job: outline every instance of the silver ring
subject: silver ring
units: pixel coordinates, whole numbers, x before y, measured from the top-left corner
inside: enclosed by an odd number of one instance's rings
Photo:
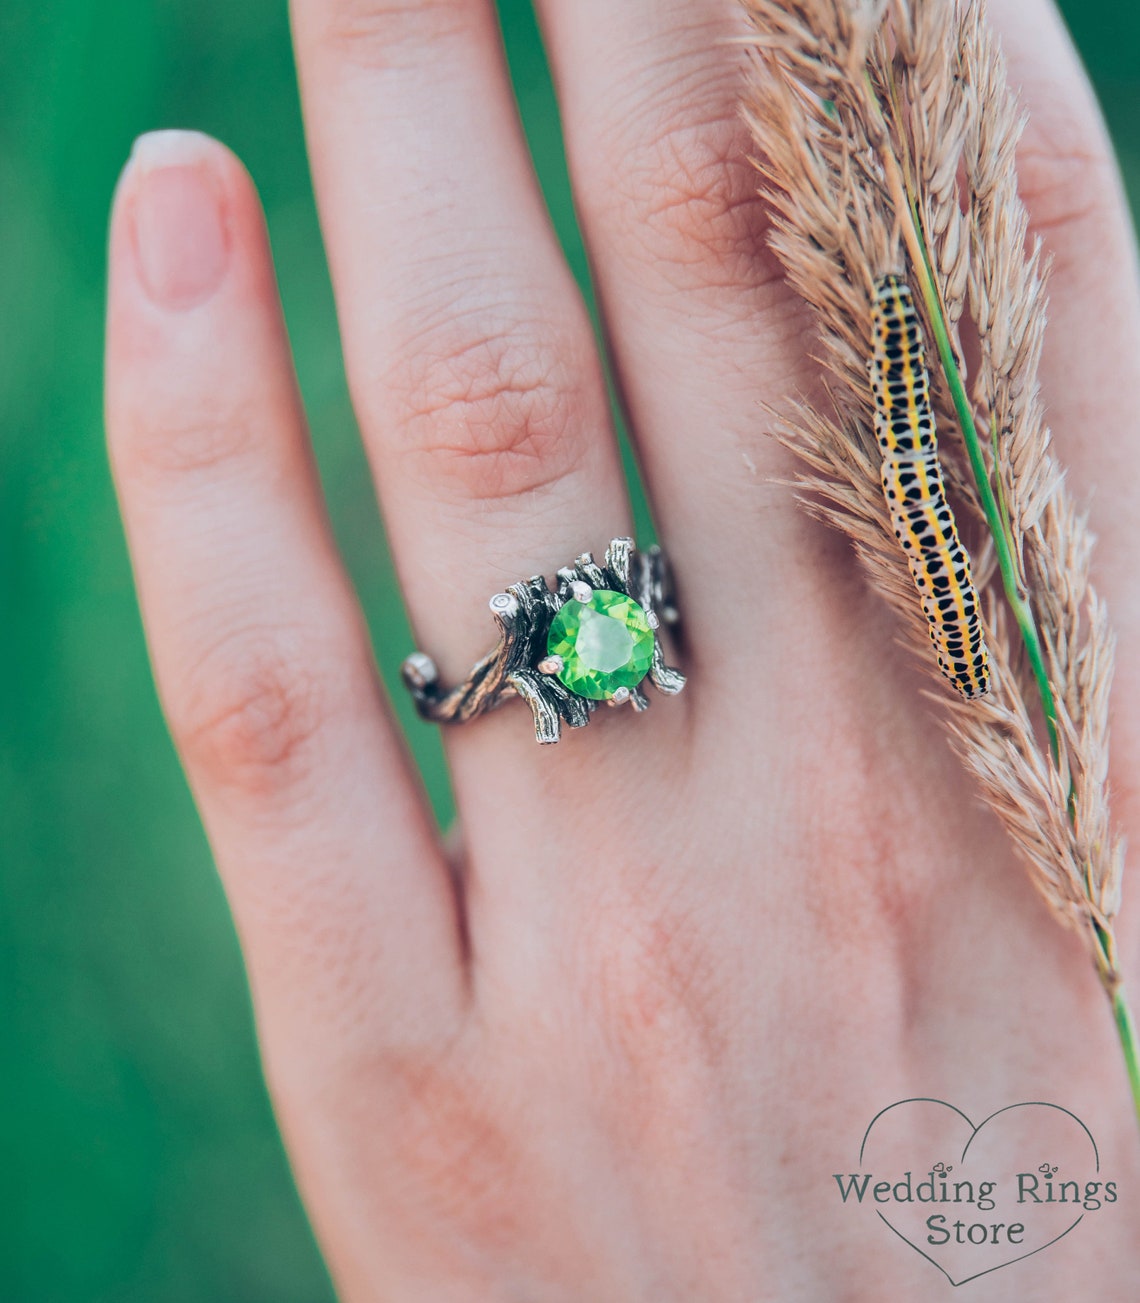
[[[600,566],[588,551],[560,571],[553,592],[542,575],[514,584],[491,598],[489,605],[500,632],[498,645],[475,665],[464,682],[445,690],[433,659],[420,650],[404,659],[400,674],[423,718],[438,723],[464,723],[519,696],[531,707],[538,742],[557,743],[563,721],[570,727],[584,726],[599,703],[616,706],[628,703],[639,713],[651,704],[642,690],[646,680],[664,695],[675,695],[683,689],[686,676],[666,663],[660,635],[663,628],[678,623],[670,569],[663,551],[657,545],[639,553],[630,537],[611,541]]]

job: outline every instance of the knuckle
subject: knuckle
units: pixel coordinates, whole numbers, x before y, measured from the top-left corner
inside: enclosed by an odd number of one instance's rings
[[[1110,219],[1118,201],[1118,185],[1113,154],[1094,110],[1074,111],[1054,94],[1041,96],[1043,107],[1030,118],[1017,155],[1019,193],[1027,208],[1033,230],[1044,236],[1069,238]]]
[[[209,782],[263,797],[286,787],[294,787],[310,772],[315,739],[332,711],[328,692],[314,672],[299,639],[278,635],[235,635],[218,646],[187,676],[168,711],[172,735],[188,766],[206,776]]]
[[[397,449],[414,477],[459,500],[504,501],[538,492],[572,474],[586,454],[581,376],[589,374],[594,362],[580,346],[554,338],[544,325],[517,325],[482,328],[470,320],[455,319],[413,342],[383,378],[383,388],[396,406]]]
[[[533,1148],[522,1133],[518,1108],[507,1103],[508,1092],[488,1069],[484,1058],[451,1045],[417,1050],[377,1049],[350,1074],[339,1072],[330,1077],[321,1106],[356,1124],[344,1132],[366,1137],[364,1150],[352,1162],[385,1177],[377,1193],[385,1205],[386,1220],[403,1218],[409,1208],[430,1213],[432,1222],[448,1226],[452,1236],[479,1246],[517,1244],[527,1231],[528,1208],[515,1197],[520,1188],[543,1189],[550,1175],[537,1171]],[[378,1104],[388,1117],[401,1119],[398,1127],[376,1127]],[[372,1082],[373,1090],[361,1092],[360,1080]]]
[[[714,948],[692,909],[675,899],[663,898],[651,880],[648,889],[642,888],[635,903],[615,888],[593,918],[594,932],[581,949],[586,1003],[595,1010],[614,1053],[640,1076],[667,1063],[687,1062],[697,1071],[713,1068],[724,1059],[731,1014]]]
[[[453,0],[335,0],[326,10],[321,31],[321,40],[337,57],[371,71],[396,67],[407,61],[409,46],[418,49],[460,33],[469,22],[470,7]]]
[[[748,159],[748,145],[734,104],[721,104],[718,99],[703,113],[657,105],[650,120],[623,121],[603,141],[599,156],[604,161],[605,177],[599,177],[595,188],[604,198],[608,220],[615,223],[648,261],[671,272],[683,286],[702,285],[716,288],[747,282],[758,251],[763,219],[756,178]]]
[[[714,124],[706,131],[689,127],[663,135],[654,145],[639,172],[635,169],[631,182],[641,189],[640,212],[658,257],[663,249],[674,265],[731,267],[754,253],[754,230],[749,217],[755,206],[755,191],[735,145],[728,142],[736,134],[725,129],[726,124]]]
[[[398,1167],[440,1218],[478,1241],[499,1243],[518,1230],[514,1202],[507,1194],[521,1177],[524,1162],[506,1110],[501,1108],[489,1083],[473,1071],[421,1057],[418,1062],[407,1062],[390,1079],[405,1122],[398,1138]]]
[[[138,418],[132,425],[126,444],[128,467],[143,476],[191,475],[214,471],[224,465],[243,459],[257,445],[257,416],[248,407],[220,398],[212,398],[208,392],[196,397],[192,409],[167,413],[160,420]]]

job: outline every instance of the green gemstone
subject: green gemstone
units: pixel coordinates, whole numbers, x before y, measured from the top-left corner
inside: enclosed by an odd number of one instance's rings
[[[585,604],[570,597],[554,616],[548,635],[547,653],[562,658],[563,666],[557,676],[567,688],[579,695],[596,700],[608,700],[620,688],[635,688],[650,669],[654,648],[654,635],[644,610],[636,601],[622,593],[598,589]]]

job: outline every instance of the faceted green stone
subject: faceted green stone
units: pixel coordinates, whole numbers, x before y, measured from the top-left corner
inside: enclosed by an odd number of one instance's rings
[[[654,652],[654,635],[644,610],[636,601],[622,593],[598,589],[585,604],[570,597],[555,615],[549,631],[547,653],[561,657],[564,665],[558,676],[565,686],[579,695],[596,700],[610,699],[620,687],[635,688],[648,672]]]

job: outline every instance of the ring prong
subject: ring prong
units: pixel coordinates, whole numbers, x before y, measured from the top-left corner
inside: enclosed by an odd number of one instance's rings
[[[589,584],[577,579],[570,584],[570,592],[573,599],[580,603],[588,603],[592,596],[593,591]]]
[[[647,622],[650,628],[655,630],[660,627],[660,619],[654,611],[648,610],[646,613]]]
[[[614,706],[621,705],[630,700],[632,694],[628,687],[622,686],[617,688],[609,700],[609,705]]]
[[[551,676],[556,675],[560,673],[565,665],[562,657],[556,654],[548,656],[539,662],[537,668],[542,675]]]

